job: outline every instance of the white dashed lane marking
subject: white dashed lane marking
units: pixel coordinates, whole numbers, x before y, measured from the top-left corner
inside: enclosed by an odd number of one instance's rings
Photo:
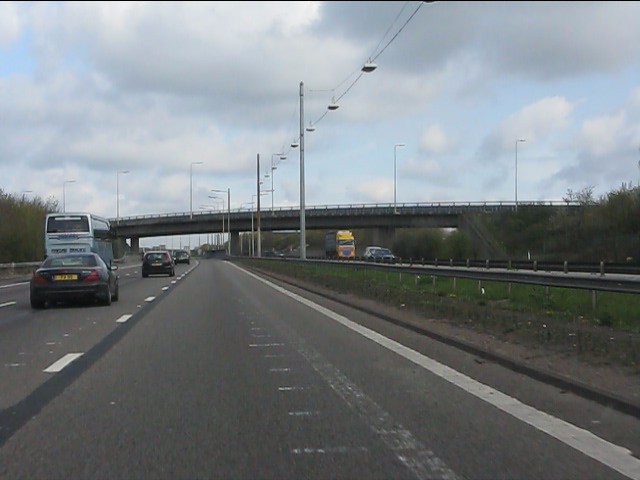
[[[69,353],[64,356],[55,362],[44,370],[45,373],[58,373],[75,360],[83,355],[83,353]]]
[[[123,315],[115,321],[118,323],[124,323],[130,319],[132,315],[130,314],[127,314]]]

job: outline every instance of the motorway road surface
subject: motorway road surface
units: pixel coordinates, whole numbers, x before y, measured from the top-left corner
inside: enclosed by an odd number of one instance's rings
[[[120,267],[120,300],[110,306],[64,305],[37,311],[30,309],[26,282],[0,283],[0,478],[183,479],[205,478],[254,479],[640,479],[640,420],[551,387],[343,305],[257,277],[228,261],[203,260],[179,267],[176,277],[141,278],[138,264]]]

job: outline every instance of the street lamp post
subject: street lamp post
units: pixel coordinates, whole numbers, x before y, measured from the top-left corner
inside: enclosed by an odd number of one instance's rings
[[[252,201],[250,202],[243,203],[242,206],[246,205],[250,205],[251,221],[251,233],[249,247],[249,253],[248,251],[249,256],[253,257],[254,255],[254,207],[255,203],[254,199],[256,195],[252,195]]]
[[[117,190],[116,194],[117,200],[117,214],[116,218],[118,224],[119,221],[119,175],[122,174],[128,174],[130,170],[122,170],[117,172]]]
[[[397,214],[397,181],[396,176],[397,166],[397,148],[399,147],[403,147],[406,145],[402,143],[399,143],[394,145],[394,214]]]
[[[274,172],[277,168],[277,162],[274,166],[273,160],[273,157],[277,155],[277,157],[278,155],[280,160],[284,160],[288,157],[283,153],[273,153],[271,156],[271,166],[270,170],[271,182],[271,210],[273,213],[274,209]]]
[[[63,183],[63,213],[66,212],[66,184],[71,183],[75,183],[75,180],[65,180]]]
[[[257,244],[257,257],[260,258],[261,256],[261,236],[260,201],[260,194],[261,196],[260,187],[260,155],[258,152],[257,157],[257,164],[256,191],[257,203],[256,226],[258,239]]]
[[[231,249],[231,242],[230,219],[230,188],[227,188],[226,192],[227,194],[227,222],[228,244],[228,254],[230,255],[232,250]],[[225,193],[225,190],[218,190],[212,189],[211,192]],[[224,209],[224,201],[223,203],[223,211]],[[223,220],[223,224],[224,226],[224,222]]]
[[[517,196],[518,188],[518,178],[517,174],[518,170],[518,161],[517,163],[518,155],[518,143],[527,141],[524,139],[517,139],[515,143],[515,209],[517,212],[518,204],[518,194]]]
[[[208,198],[218,200],[222,202],[222,210],[221,208],[222,216],[222,223],[221,238],[223,238],[225,231],[224,211],[225,209],[225,202],[224,198],[221,198],[216,195],[212,195],[214,196],[208,196]],[[213,192],[218,190],[211,190]]]
[[[305,261],[306,257],[306,230],[305,207],[305,185],[304,162],[304,85],[301,80],[299,93],[300,97],[300,127],[299,125],[300,135],[299,145],[300,149],[300,181],[300,258]]]
[[[190,165],[190,219],[194,218],[193,217],[193,196],[192,187],[193,181],[192,183],[193,177],[193,166],[196,165],[200,165],[204,163],[202,162],[191,162]]]

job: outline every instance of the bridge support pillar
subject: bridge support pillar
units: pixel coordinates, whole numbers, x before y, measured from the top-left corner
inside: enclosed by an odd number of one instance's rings
[[[240,238],[239,231],[231,231],[230,233],[231,249],[231,255],[240,255],[241,248],[240,243]]]
[[[136,255],[139,254],[139,238],[137,237],[131,237],[130,239],[131,249],[131,253]]]
[[[380,227],[373,230],[373,245],[385,247],[389,248],[393,248],[393,244],[395,239],[395,227]],[[361,252],[364,253],[364,245]]]
[[[125,256],[126,252],[126,239],[121,237],[115,239],[112,241],[113,257],[115,259],[121,259]]]

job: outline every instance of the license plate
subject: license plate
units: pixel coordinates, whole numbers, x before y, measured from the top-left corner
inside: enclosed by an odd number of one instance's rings
[[[54,275],[53,279],[56,281],[68,281],[77,280],[78,277],[77,274],[63,274],[59,275]]]
[[[162,263],[158,262],[154,262],[153,264],[152,262],[152,266],[162,266]]]

